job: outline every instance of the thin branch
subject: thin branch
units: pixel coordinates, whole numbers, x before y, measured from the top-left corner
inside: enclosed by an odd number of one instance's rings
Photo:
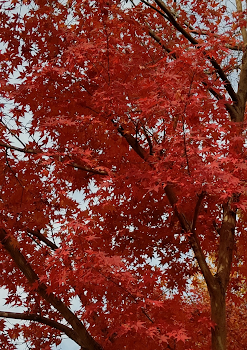
[[[23,153],[30,154],[39,154],[42,156],[47,156],[47,154],[46,153],[39,150],[32,149],[25,147],[26,148],[21,148],[14,146],[1,142],[0,143],[0,147],[2,147],[6,149],[11,149],[11,150]],[[66,165],[91,173],[101,175],[110,175],[108,174],[110,173],[105,170],[100,169],[96,169],[81,165],[75,162],[67,162]],[[51,158],[55,158],[56,156],[57,155],[52,156],[49,154],[48,156]],[[62,162],[64,161],[60,160],[61,163],[64,163]]]
[[[98,169],[90,168],[86,166],[81,165],[75,162],[70,162],[72,163],[67,163],[66,165],[82,170],[93,174],[104,175],[109,175],[109,172],[105,170],[101,169]]]
[[[32,235],[36,237],[41,241],[51,248],[51,249],[55,251],[55,250],[59,249],[57,245],[52,242],[46,237],[38,230],[35,230],[27,229],[27,232]]]
[[[201,36],[200,35],[208,36],[209,34],[207,31],[199,30],[199,31],[193,28],[189,23],[185,22],[184,23],[188,29],[189,28],[191,33]],[[169,17],[161,11],[154,6],[152,5],[148,2],[144,0],[141,0],[142,4],[143,3],[154,10],[167,20],[169,20]],[[229,44],[225,44],[226,47],[232,50],[239,51],[243,51],[242,45],[234,46]],[[210,33],[210,35],[212,35],[216,38],[220,38],[220,36],[216,34],[212,33]],[[174,13],[171,14],[176,18],[179,17]]]
[[[141,0],[142,4],[143,3],[154,10],[158,13],[163,17],[168,20],[170,19],[164,14],[164,13],[148,2],[144,0]]]
[[[247,60],[243,58],[243,64],[240,76],[239,88],[237,94],[236,94],[231,85],[226,75],[222,69],[215,60],[215,59],[209,56],[205,53],[206,56],[214,67],[216,71],[223,81],[225,87],[231,98],[232,98],[233,104],[225,103],[225,106],[230,116],[232,121],[243,121],[245,108],[245,104],[247,99],[246,83],[247,75]],[[171,50],[168,46],[164,44],[162,39],[152,30],[147,23],[149,35],[169,54],[175,59],[177,58],[176,53]],[[223,99],[222,95],[215,91],[211,86],[208,90],[218,101]],[[205,82],[202,82],[204,86],[209,85]]]
[[[168,48],[169,47],[164,44],[162,39],[148,26],[149,28],[149,34],[162,48],[163,49],[175,59],[177,58],[176,53],[174,52],[172,52],[172,50]]]
[[[0,147],[5,147],[3,148],[9,149],[20,152],[24,153],[35,154],[42,153],[39,150],[29,149],[25,147],[23,148],[18,147],[10,145],[6,143],[2,142],[0,142]]]
[[[190,177],[191,175],[189,163],[187,148],[186,142],[185,125],[184,115],[186,111],[188,103],[188,99],[186,101],[182,115],[182,121],[183,125],[182,127],[183,131],[183,135],[184,149],[186,160],[188,173]],[[190,85],[188,94],[188,98],[190,97],[191,91],[195,73],[193,73],[193,77],[192,77]]]
[[[220,66],[214,58],[209,56],[206,54],[207,59],[209,60],[223,82],[225,87],[233,102],[236,103],[238,102],[238,97],[231,84],[224,72]]]
[[[149,35],[166,51],[172,58],[177,59],[177,56],[175,52],[174,52],[164,44],[162,40],[148,25],[149,29]],[[218,100],[222,100],[223,98],[223,97],[220,93],[216,92],[213,88],[209,87],[208,88],[208,83],[204,82],[202,82],[202,83],[214,97]],[[227,104],[225,104],[227,109],[229,109],[233,108],[231,105]]]
[[[193,219],[192,224],[192,230],[191,230],[193,234],[195,232],[196,224],[199,212],[200,207],[203,200],[206,194],[206,193],[207,192],[203,191],[198,195],[198,199],[195,207]]]
[[[191,33],[198,35],[207,36],[209,35],[214,37],[216,38],[220,38],[220,35],[215,34],[211,32],[209,33],[202,30],[199,31],[195,29],[190,25],[188,23],[184,22],[185,25],[189,28]],[[225,42],[224,46],[229,49],[235,51],[243,51],[243,46],[240,42],[239,45],[233,45],[226,43]]]
[[[5,318],[17,319],[22,320],[27,320],[32,321],[46,325],[47,325],[60,331],[66,334],[66,335],[77,343],[77,336],[74,331],[70,328],[58,322],[39,315],[31,313],[18,313],[12,312],[0,311],[0,317]]]
[[[35,236],[36,237],[41,241],[51,248],[54,252],[55,251],[59,249],[59,247],[48,239],[42,234],[41,234],[39,230],[33,230],[27,229],[27,232],[31,235]],[[81,297],[81,293],[79,292],[78,294],[78,288],[74,285],[72,285],[73,288],[77,294],[83,306],[83,301]],[[71,262],[69,260],[69,267],[71,271],[72,273],[73,271],[73,270]]]
[[[51,247],[54,251],[60,248],[54,244],[54,243],[49,240],[43,235],[41,234],[39,230],[34,231],[34,230],[27,229],[28,232],[38,238],[42,241],[47,245]],[[111,279],[113,278],[109,277],[108,277],[100,271],[95,269],[98,273],[108,280],[110,281],[121,289],[125,291],[135,302],[138,302],[131,292],[130,292],[118,283]],[[142,311],[145,316],[153,323],[155,323],[154,322],[147,313],[143,307],[142,310]],[[1,316],[1,311],[0,313],[0,318]],[[53,328],[57,328],[57,329],[59,328],[55,327]],[[74,286],[73,288],[75,289]]]
[[[40,247],[42,247],[42,244],[39,242],[37,240],[34,236],[33,238],[33,235],[28,232],[27,233],[27,234],[32,240],[33,241]]]
[[[123,290],[135,303],[138,303],[138,301],[136,297],[129,291],[127,289],[117,282],[115,282],[112,278],[107,276],[103,273],[95,268],[94,268],[97,272],[98,273],[103,276],[103,277],[111,282],[119,288]],[[144,307],[141,308],[143,314],[144,314],[151,323],[154,323],[154,321],[148,314]]]
[[[5,122],[1,119],[0,121],[2,125],[6,128],[11,135],[16,138],[17,141],[20,142],[25,148],[25,145],[17,135],[9,128]]]
[[[122,126],[117,124],[112,118],[112,122],[117,129],[120,134],[125,138],[128,143],[133,149],[143,160],[147,160],[148,159],[148,155],[145,149],[142,147],[140,145],[136,138],[135,138],[128,132],[126,132]]]
[[[202,83],[214,97],[218,100],[222,100],[223,98],[223,96],[212,88],[210,87],[208,87],[208,83],[207,83],[203,81],[202,82]],[[226,109],[227,107],[226,105],[227,105],[229,104],[226,104],[225,103]]]
[[[188,222],[183,214],[178,211],[177,206],[177,198],[172,184],[167,184],[164,189],[168,199],[181,225],[181,226],[185,233],[188,233],[188,237],[190,245],[193,250],[199,266],[201,270],[209,289],[212,290],[216,287],[216,281],[209,268],[206,262],[205,256],[200,245],[200,243],[195,233],[192,232],[192,225]],[[117,127],[119,132],[126,140],[133,149],[142,159],[147,160],[148,156],[145,151],[138,143],[132,135],[125,133],[122,127],[117,126],[117,123],[112,120],[113,124]]]
[[[186,38],[194,45],[198,45],[198,41],[189,34],[176,20],[175,17],[162,0],[155,0],[156,3],[165,14],[167,15],[168,19],[173,26]]]
[[[187,149],[186,140],[185,127],[185,123],[183,113],[182,116],[182,120],[183,126],[182,124],[183,135],[184,151],[186,160],[188,175],[191,176],[190,168],[189,163],[189,161]],[[187,106],[187,101],[186,104]]]
[[[8,152],[7,154],[8,150],[6,149],[5,148],[5,153],[6,163],[8,167],[14,176],[15,178],[22,188],[23,190],[24,188],[24,187],[20,180],[17,176],[15,171],[14,171],[9,163],[8,156]]]
[[[107,70],[108,80],[108,84],[109,86],[111,81],[110,76],[110,62],[109,47],[109,35],[106,28],[105,24],[104,23],[104,27],[106,35],[107,52]]]
[[[156,4],[161,8],[161,10],[165,12],[171,24],[186,38],[194,45],[198,45],[199,43],[196,39],[187,32],[177,21],[172,13],[165,4],[162,0],[155,0]],[[210,57],[205,51],[204,53],[206,57],[211,63],[220,77],[223,82],[224,85],[231,98],[234,103],[237,103],[238,99],[237,95],[232,87],[231,83],[230,82],[224,72],[220,66],[213,57]]]

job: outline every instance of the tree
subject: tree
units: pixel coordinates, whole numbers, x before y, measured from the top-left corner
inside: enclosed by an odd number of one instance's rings
[[[240,0],[236,0],[236,8],[217,0],[201,1],[114,1],[11,0],[1,2],[1,130],[0,151],[1,173],[1,231],[1,286],[8,291],[7,304],[23,306],[23,313],[0,311],[2,336],[0,341],[3,348],[14,349],[16,341],[21,335],[32,349],[51,349],[52,345],[59,344],[61,334],[65,334],[85,350],[108,349],[207,349],[222,350],[227,348],[227,318],[230,331],[228,335],[230,349],[238,341],[236,322],[246,326],[240,306],[246,305],[246,224],[246,180],[247,176],[246,155],[245,109],[247,96],[246,12]],[[200,289],[191,287],[202,278],[205,282],[211,310],[200,297]],[[6,318],[22,319],[29,322],[8,329]],[[71,304],[75,296],[81,305],[77,311],[71,312]],[[240,335],[244,349],[244,334]]]

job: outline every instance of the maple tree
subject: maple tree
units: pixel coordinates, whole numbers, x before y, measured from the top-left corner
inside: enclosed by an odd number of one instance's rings
[[[202,1],[176,0],[133,1],[71,0],[2,0],[0,13],[1,115],[0,142],[1,186],[0,199],[1,219],[0,238],[1,270],[0,285],[8,292],[6,303],[11,306],[21,306],[23,312],[0,310],[1,348],[16,349],[17,339],[25,339],[30,349],[50,349],[61,342],[61,334],[65,334],[85,350],[108,349],[227,349],[242,348],[246,345],[244,330],[246,322],[243,310],[246,306],[247,246],[246,185],[247,165],[245,109],[247,97],[246,9],[240,0],[236,0],[236,7],[216,0]],[[9,318],[26,321],[9,328],[6,322]],[[71,305],[75,297],[80,305],[76,311],[72,311]],[[199,288],[201,278],[207,288]]]

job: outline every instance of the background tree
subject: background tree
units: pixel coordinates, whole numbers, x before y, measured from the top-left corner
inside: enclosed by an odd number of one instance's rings
[[[0,22],[1,26],[1,138],[0,142],[1,186],[1,271],[0,284],[8,291],[7,304],[23,306],[23,313],[1,311],[2,348],[15,349],[16,342],[21,335],[31,349],[49,349],[60,342],[60,336],[63,332],[85,350],[106,349],[208,349],[210,331],[212,350],[227,349],[226,305],[229,305],[228,324],[232,331],[229,348],[236,346],[235,330],[239,318],[233,318],[245,303],[246,263],[246,177],[245,107],[247,96],[246,11],[238,0],[235,8],[220,1],[143,1],[138,2],[100,1],[13,0],[1,2]],[[191,283],[199,271],[205,282],[210,303],[211,317],[200,297],[200,289],[191,290]],[[8,329],[4,318],[22,319],[30,322]],[[71,312],[71,304],[75,296],[81,305],[76,312]]]

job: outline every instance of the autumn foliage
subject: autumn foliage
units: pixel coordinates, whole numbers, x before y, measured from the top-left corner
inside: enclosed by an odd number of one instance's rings
[[[24,340],[30,349],[50,349],[61,342],[61,337],[64,333],[84,350],[123,350],[200,349],[205,350],[246,349],[246,339],[247,216],[247,164],[245,109],[247,97],[246,9],[240,0],[236,0],[236,5],[218,0],[136,1],[94,0],[2,0],[0,14],[0,105],[1,109],[0,132],[0,285],[9,293],[0,312],[1,349],[16,349],[19,342]],[[23,320],[10,328],[7,319]],[[15,306],[20,306],[22,311],[16,311]]]

